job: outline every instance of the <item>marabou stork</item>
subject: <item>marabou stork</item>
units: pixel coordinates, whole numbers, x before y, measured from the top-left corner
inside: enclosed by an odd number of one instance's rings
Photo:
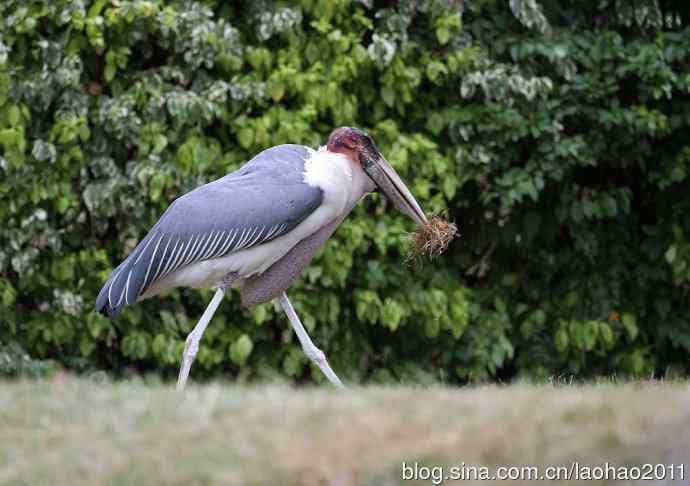
[[[96,310],[113,319],[125,306],[153,296],[174,287],[217,288],[216,292],[201,318],[187,338],[178,380],[178,390],[184,387],[202,336],[228,288],[239,287],[243,306],[250,306],[278,298],[308,358],[314,362],[334,385],[341,387],[342,383],[330,367],[323,352],[314,345],[295,312],[286,294],[286,290],[360,199],[379,188],[397,209],[422,226],[428,223],[424,212],[396,172],[384,158],[369,135],[357,128],[341,127],[332,132],[325,147],[315,150],[306,146],[287,144],[265,149],[236,171],[193,190],[176,199],[131,253],[112,273],[97,297]]]

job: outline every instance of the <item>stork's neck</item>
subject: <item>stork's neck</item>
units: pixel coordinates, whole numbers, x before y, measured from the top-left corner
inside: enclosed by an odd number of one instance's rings
[[[334,216],[341,215],[366,194],[373,191],[375,187],[373,182],[366,174],[359,163],[347,154],[329,151],[326,147],[322,147],[318,150],[313,152],[305,164],[304,181],[310,185],[322,189],[324,196],[324,203],[332,207],[335,211]]]

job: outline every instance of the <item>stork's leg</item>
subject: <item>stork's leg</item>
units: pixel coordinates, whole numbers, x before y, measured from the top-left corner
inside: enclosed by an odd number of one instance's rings
[[[304,352],[309,359],[317,365],[333,385],[342,389],[344,385],[328,364],[325,354],[320,349],[315,346],[302,324],[285,292],[283,292],[279,298],[280,304],[287,316],[302,346]]]
[[[216,311],[225,293],[225,287],[219,287],[213,297],[199,321],[186,339],[181,368],[178,376],[177,389],[182,390],[186,383],[190,370],[192,364],[195,358],[199,348],[199,343],[206,328]]]

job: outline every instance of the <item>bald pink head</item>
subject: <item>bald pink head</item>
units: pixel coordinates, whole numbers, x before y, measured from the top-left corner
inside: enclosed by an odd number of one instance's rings
[[[379,153],[377,148],[370,136],[365,132],[356,128],[348,127],[341,127],[334,130],[329,137],[327,145],[327,149],[331,152],[340,153],[346,155],[355,162],[362,163],[366,159],[370,159],[376,157]]]

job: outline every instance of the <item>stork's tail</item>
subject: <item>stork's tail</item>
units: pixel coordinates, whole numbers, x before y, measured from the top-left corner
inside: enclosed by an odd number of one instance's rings
[[[149,243],[152,235],[148,235],[135,249],[111,274],[99,294],[96,300],[95,310],[112,320],[121,312],[124,306],[135,303],[140,294],[145,291],[144,284],[146,271],[149,266],[146,257],[150,257]]]
[[[108,318],[113,319],[120,313],[122,309],[127,303],[127,299],[128,289],[126,288],[127,280],[126,270],[129,258],[127,259],[112,272],[99,294],[96,300],[95,310]],[[125,274],[123,279],[123,272]]]

